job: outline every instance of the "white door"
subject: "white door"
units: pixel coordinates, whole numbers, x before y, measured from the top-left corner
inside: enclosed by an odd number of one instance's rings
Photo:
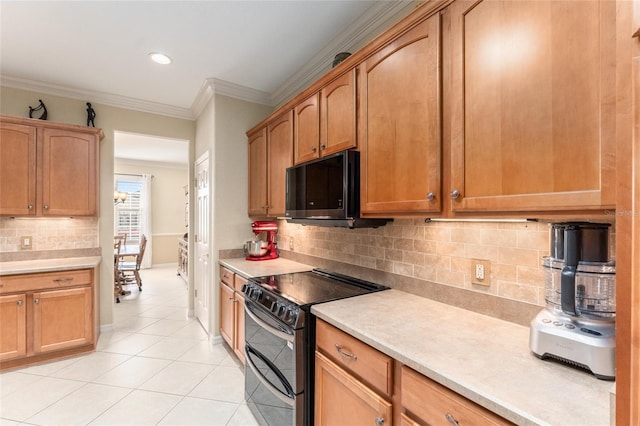
[[[194,271],[195,275],[194,286],[194,297],[195,315],[206,331],[209,332],[210,319],[209,312],[211,281],[211,271],[209,257],[210,222],[209,171],[209,162],[208,153],[204,153],[195,163],[196,189],[195,232],[195,264]]]

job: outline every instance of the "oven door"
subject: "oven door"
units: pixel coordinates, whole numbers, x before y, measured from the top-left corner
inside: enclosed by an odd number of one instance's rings
[[[258,305],[247,299],[245,303],[245,353],[246,357],[245,372],[245,398],[249,407],[260,422],[270,425],[291,425],[302,424],[297,418],[303,415],[303,394],[302,383],[303,377],[297,377],[296,370],[296,348],[302,348],[301,343],[302,332],[294,330],[287,326]]]

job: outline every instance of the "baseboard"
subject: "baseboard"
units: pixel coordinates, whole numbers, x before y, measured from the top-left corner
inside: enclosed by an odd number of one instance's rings
[[[115,331],[115,328],[113,324],[111,322],[110,324],[106,324],[100,325],[100,333],[104,333],[111,332]]]
[[[223,343],[223,340],[221,336],[219,335],[217,336],[213,336],[211,339],[212,344],[216,344],[215,345]]]

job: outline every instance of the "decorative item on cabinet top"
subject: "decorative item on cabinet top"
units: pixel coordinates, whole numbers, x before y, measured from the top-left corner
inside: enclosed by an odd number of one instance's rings
[[[32,113],[39,111],[43,111],[40,117],[35,117],[41,120],[46,120],[47,118],[47,110],[45,105],[41,99],[39,99],[39,104],[38,106],[34,108],[30,106],[29,107],[29,118],[34,118]]]

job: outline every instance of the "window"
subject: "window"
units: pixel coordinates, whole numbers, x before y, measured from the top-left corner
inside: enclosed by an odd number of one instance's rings
[[[115,226],[114,235],[126,234],[126,238],[127,244],[140,244],[142,214],[141,209],[141,196],[142,182],[141,178],[137,176],[121,175],[115,175],[116,179],[115,188],[118,191],[127,193],[126,202],[115,205],[114,222]]]

